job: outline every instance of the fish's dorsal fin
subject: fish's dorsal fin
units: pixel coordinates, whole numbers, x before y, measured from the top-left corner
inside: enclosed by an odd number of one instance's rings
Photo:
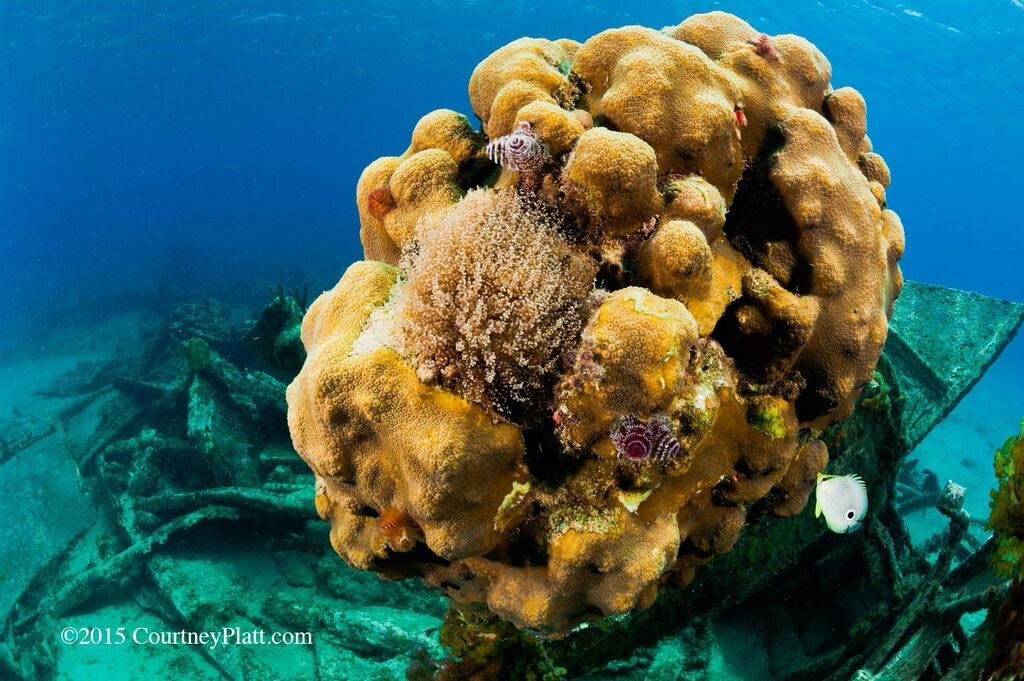
[[[818,472],[815,493],[815,518],[821,517],[822,512],[818,491],[819,491],[822,481],[835,476],[831,476]]]

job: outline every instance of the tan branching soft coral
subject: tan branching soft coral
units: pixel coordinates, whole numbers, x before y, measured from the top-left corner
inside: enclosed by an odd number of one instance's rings
[[[365,258],[310,308],[302,329],[308,360],[287,394],[295,448],[316,473],[316,510],[331,523],[333,548],[352,565],[393,577],[419,576],[464,608],[485,608],[518,625],[558,636],[585,619],[646,607],[663,583],[687,584],[701,564],[732,549],[752,516],[800,514],[829,455],[818,434],[847,415],[876,365],[901,283],[902,225],[885,201],[891,173],[866,136],[866,104],[853,88],[830,89],[830,64],[814,46],[796,35],[766,36],[732,15],[713,11],[660,31],[636,27],[608,30],[584,42],[519,39],[485,58],[470,78],[470,100],[483,131],[452,111],[433,112],[420,120],[404,155],[375,160],[360,177],[357,193]],[[515,163],[515,130],[543,151],[543,163]],[[504,169],[487,159],[488,142]]]
[[[478,190],[470,192],[455,208],[441,216],[426,216],[419,225],[420,235],[415,248],[401,262],[409,281],[395,311],[400,335],[399,347],[411,358],[424,382],[441,384],[508,417],[530,408],[549,391],[563,368],[562,357],[577,346],[596,269],[593,261],[558,235],[558,214],[509,190],[495,192]]]

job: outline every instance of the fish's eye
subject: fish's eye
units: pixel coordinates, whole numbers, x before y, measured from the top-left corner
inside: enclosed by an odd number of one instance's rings
[[[855,516],[855,511],[851,509],[852,510],[848,510],[846,515],[848,519],[852,520]]]

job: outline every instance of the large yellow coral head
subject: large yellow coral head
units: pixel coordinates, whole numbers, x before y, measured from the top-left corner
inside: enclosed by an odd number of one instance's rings
[[[454,111],[436,111],[421,119],[404,154],[375,160],[361,176],[356,194],[366,261],[354,264],[308,311],[301,332],[309,358],[288,392],[290,426],[296,449],[317,476],[316,509],[331,525],[331,544],[351,565],[393,577],[419,576],[458,602],[487,608],[516,624],[559,635],[586,618],[647,607],[667,573],[686,583],[700,565],[731,549],[751,514],[795,515],[801,511],[829,455],[816,433],[847,416],[878,361],[901,280],[902,225],[884,201],[890,172],[867,140],[864,101],[852,88],[831,89],[829,63],[813,45],[793,35],[765,36],[734,16],[717,12],[695,16],[662,31],[633,27],[606,31],[581,44],[568,40],[518,39],[487,57],[472,74],[469,97],[482,131]]]

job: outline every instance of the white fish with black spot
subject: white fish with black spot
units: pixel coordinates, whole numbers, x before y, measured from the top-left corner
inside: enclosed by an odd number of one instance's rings
[[[815,517],[823,515],[830,530],[836,533],[853,533],[860,529],[868,508],[866,485],[858,475],[825,475],[820,473],[817,475]]]

